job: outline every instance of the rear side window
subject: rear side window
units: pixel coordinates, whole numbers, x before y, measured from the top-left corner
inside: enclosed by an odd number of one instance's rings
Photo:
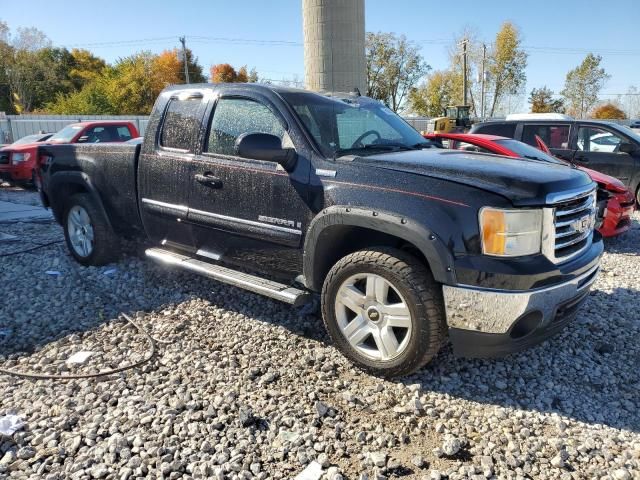
[[[537,146],[535,135],[539,136],[550,148],[561,149],[569,149],[569,143],[570,125],[566,124],[552,125],[554,124],[540,125],[535,125],[525,124],[523,128],[522,141],[533,146]]]
[[[235,141],[241,135],[247,133],[264,133],[274,135],[282,139],[285,133],[285,128],[275,114],[266,106],[254,100],[242,98],[221,98],[217,103],[213,114],[206,152],[225,155],[235,155]]]
[[[162,147],[187,151],[191,150],[193,136],[198,127],[197,111],[201,103],[201,98],[189,98],[187,99],[171,99],[167,107],[160,137],[160,144]]]
[[[473,130],[473,133],[481,133],[485,135],[496,135],[500,137],[504,137],[511,138],[515,137],[516,131],[516,123],[495,123],[489,123],[485,125],[481,125]]]

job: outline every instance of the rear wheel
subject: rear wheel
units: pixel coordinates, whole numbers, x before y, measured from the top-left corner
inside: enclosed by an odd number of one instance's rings
[[[418,259],[401,251],[387,248],[378,248],[356,252],[343,258],[331,269],[324,283],[322,294],[322,309],[325,325],[333,341],[343,354],[360,367],[376,375],[389,376],[406,375],[418,369],[434,357],[438,351],[445,335],[445,321],[441,287],[434,281],[430,272]]]
[[[65,239],[70,252],[77,261],[85,266],[94,265],[103,265],[117,258],[119,250],[119,241],[102,210],[98,208],[89,194],[82,193],[74,195],[69,199],[64,213],[63,224]]]

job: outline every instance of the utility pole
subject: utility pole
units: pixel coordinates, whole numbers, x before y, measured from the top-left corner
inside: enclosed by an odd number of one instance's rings
[[[467,84],[467,45],[468,41],[465,37],[462,42],[463,52],[463,105],[467,106],[467,89],[468,91]]]
[[[480,116],[482,120],[484,120],[485,104],[485,79],[486,75],[485,71],[486,55],[486,44],[483,43],[483,53],[481,71],[481,101]]]
[[[185,79],[185,83],[188,84],[190,83],[188,67],[188,62],[186,50],[186,38],[183,36],[178,38],[182,45],[182,50],[184,65]]]

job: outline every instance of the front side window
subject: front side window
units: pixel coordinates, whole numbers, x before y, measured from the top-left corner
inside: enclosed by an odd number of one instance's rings
[[[196,98],[178,99],[171,99],[167,107],[160,137],[160,144],[162,147],[187,151],[191,150],[193,136],[198,127],[199,120],[196,115],[201,104],[201,98],[197,97]]]
[[[232,156],[236,155],[235,148],[237,137],[247,133],[261,133],[270,134],[278,137],[282,140],[285,135],[285,128],[276,115],[266,106],[254,100],[243,98],[221,98],[216,104],[211,123],[206,152]]]
[[[525,124],[523,130],[522,141],[533,146],[537,146],[536,135],[540,137],[550,148],[559,149],[569,149],[569,143],[570,125],[566,124],[552,125],[533,125]]]
[[[608,153],[617,152],[620,144],[625,141],[620,137],[607,130],[596,127],[580,127],[578,133],[577,146],[578,150],[588,152],[603,152]]]
[[[117,134],[119,141],[123,141],[122,142],[130,140],[132,138],[131,133],[128,127],[126,126],[118,126],[117,129]]]
[[[282,95],[296,113],[307,130],[315,140],[321,152],[329,158],[353,154],[364,155],[396,150],[421,148],[432,145],[413,128],[395,113],[379,102],[363,97],[337,98],[305,92],[286,92]]]

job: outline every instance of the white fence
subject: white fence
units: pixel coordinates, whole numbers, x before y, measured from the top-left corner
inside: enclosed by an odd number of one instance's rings
[[[10,143],[26,135],[42,132],[48,133],[57,131],[70,124],[84,121],[95,120],[124,120],[133,122],[142,136],[146,129],[149,120],[149,116],[127,116],[87,115],[0,115],[0,143]]]

